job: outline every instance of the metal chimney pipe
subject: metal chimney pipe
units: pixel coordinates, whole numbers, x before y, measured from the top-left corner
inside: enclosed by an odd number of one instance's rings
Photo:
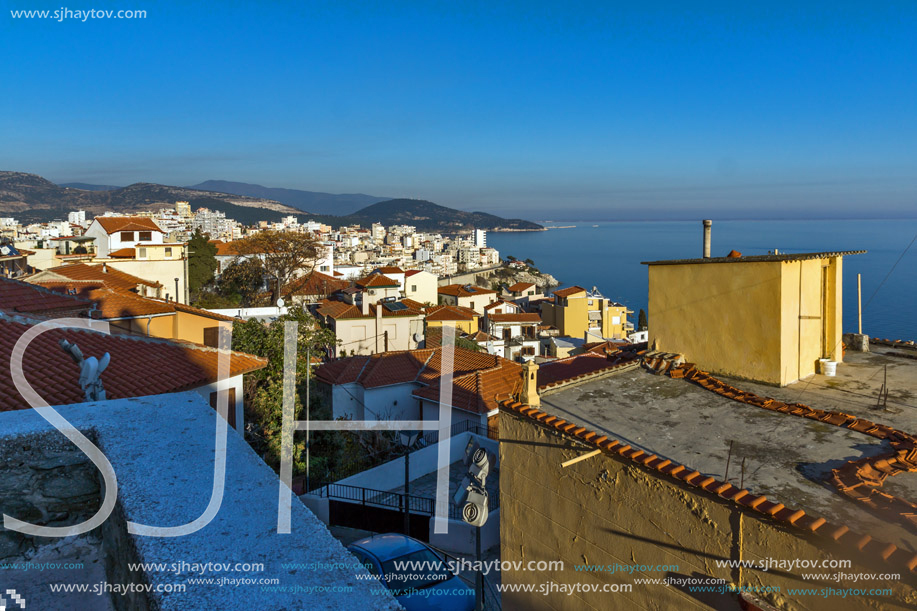
[[[712,220],[703,220],[703,258],[711,258],[711,232]]]

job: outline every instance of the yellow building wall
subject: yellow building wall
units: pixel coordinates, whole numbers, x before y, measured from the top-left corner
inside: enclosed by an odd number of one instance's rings
[[[781,261],[771,262],[713,263],[649,266],[649,347],[664,351],[683,353],[687,360],[710,372],[776,384],[784,383],[781,349],[782,288]]]
[[[176,313],[174,326],[172,331],[174,339],[183,340],[201,344],[204,344],[204,329],[216,327],[220,326],[220,321],[205,317],[185,312],[180,311]]]
[[[185,303],[184,296],[185,281],[184,264],[183,259],[152,261],[154,260],[116,259],[104,259],[105,263],[113,268],[149,281],[155,281],[162,284],[160,298],[168,294],[171,298],[175,298],[175,278],[179,279],[178,286],[179,294],[177,299],[178,303]],[[98,259],[93,262],[98,264],[104,260]]]
[[[785,385],[816,373],[817,361],[821,358],[840,361],[842,357],[841,340],[842,290],[842,258],[786,262],[782,263],[781,304],[782,314],[781,337],[782,353],[781,384]]]
[[[473,321],[452,321],[456,329],[456,333],[461,332],[472,334],[478,331],[479,327],[479,317],[474,317]],[[438,328],[442,327],[443,323],[442,321],[426,321],[425,325],[429,328]]]
[[[842,360],[842,258],[795,261],[678,264],[649,266],[649,343],[661,351],[683,353],[687,360],[710,372],[785,386],[815,373],[819,358]]]

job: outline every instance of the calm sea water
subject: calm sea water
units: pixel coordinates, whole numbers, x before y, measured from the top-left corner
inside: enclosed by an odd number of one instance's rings
[[[895,264],[917,233],[917,219],[899,220],[791,221],[713,221],[712,256],[725,256],[732,248],[746,255],[761,255],[777,249],[782,253],[825,251],[868,250],[867,254],[844,257],[844,332],[855,332],[857,325],[857,273],[862,274],[864,332],[874,337],[917,340],[917,243]],[[553,274],[563,286],[578,285],[588,288],[595,286],[607,297],[628,305],[635,313],[646,307],[648,286],[647,269],[640,261],[701,257],[702,253],[702,227],[700,221],[686,222],[603,222],[549,223],[548,226],[576,225],[572,228],[526,233],[492,233],[487,236],[488,245],[498,249],[503,257],[511,255],[523,260],[530,257],[543,272]]]

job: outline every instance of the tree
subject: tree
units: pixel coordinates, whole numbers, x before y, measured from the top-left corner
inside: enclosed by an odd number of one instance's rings
[[[265,274],[271,282],[271,304],[275,303],[280,291],[296,277],[312,271],[317,260],[323,251],[323,247],[314,234],[284,231],[265,230],[232,243],[237,253],[241,256],[256,259],[260,262]]]
[[[223,298],[243,307],[251,306],[258,295],[262,293],[264,282],[264,270],[260,259],[251,259],[238,259],[229,265],[222,273],[216,288],[219,295]]]
[[[336,344],[334,333],[319,326],[314,319],[301,307],[292,307],[287,314],[267,325],[253,320],[235,323],[233,330],[232,349],[268,358],[268,366],[245,376],[246,436],[251,446],[275,469],[279,468],[282,425],[282,404],[284,363],[285,321],[298,321],[296,377],[297,394],[294,398],[294,419],[304,419],[305,380],[308,364],[307,355],[316,356],[324,354]],[[330,448],[342,447],[340,436],[313,433],[312,449],[325,447],[327,451],[317,452],[313,462],[327,461],[329,456],[337,456]],[[305,438],[295,439],[293,461],[295,474],[305,471],[304,453]],[[313,391],[311,404],[318,409],[322,407],[321,401]],[[330,415],[319,412],[315,416],[330,419]]]
[[[528,258],[523,261],[529,266],[534,267],[534,261],[530,258]]]
[[[190,293],[197,293],[205,286],[212,282],[218,265],[215,257],[217,252],[216,246],[209,242],[207,235],[202,233],[198,227],[187,244],[188,253],[188,284]]]
[[[648,329],[648,325],[646,312],[641,308],[638,314],[638,318],[637,331],[643,331]]]

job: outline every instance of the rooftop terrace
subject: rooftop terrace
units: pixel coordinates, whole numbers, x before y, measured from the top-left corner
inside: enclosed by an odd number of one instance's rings
[[[765,409],[726,398],[683,379],[676,379],[639,369],[542,395],[541,410],[674,462],[682,463],[716,479],[726,479],[726,466],[729,461],[728,481],[767,498],[827,519],[911,551],[917,551],[917,531],[911,526],[844,496],[829,481],[833,470],[852,460],[889,453],[893,449],[889,442],[851,429]],[[817,375],[783,388],[719,378],[739,389],[788,403],[801,403],[816,409],[838,411],[911,433],[917,432],[917,360],[900,356],[917,352],[872,345],[873,353],[847,353],[845,363],[838,365],[836,378]],[[882,490],[909,501],[917,502],[917,476],[905,474],[888,479]],[[885,380],[887,366],[888,410],[875,409],[879,389]]]

